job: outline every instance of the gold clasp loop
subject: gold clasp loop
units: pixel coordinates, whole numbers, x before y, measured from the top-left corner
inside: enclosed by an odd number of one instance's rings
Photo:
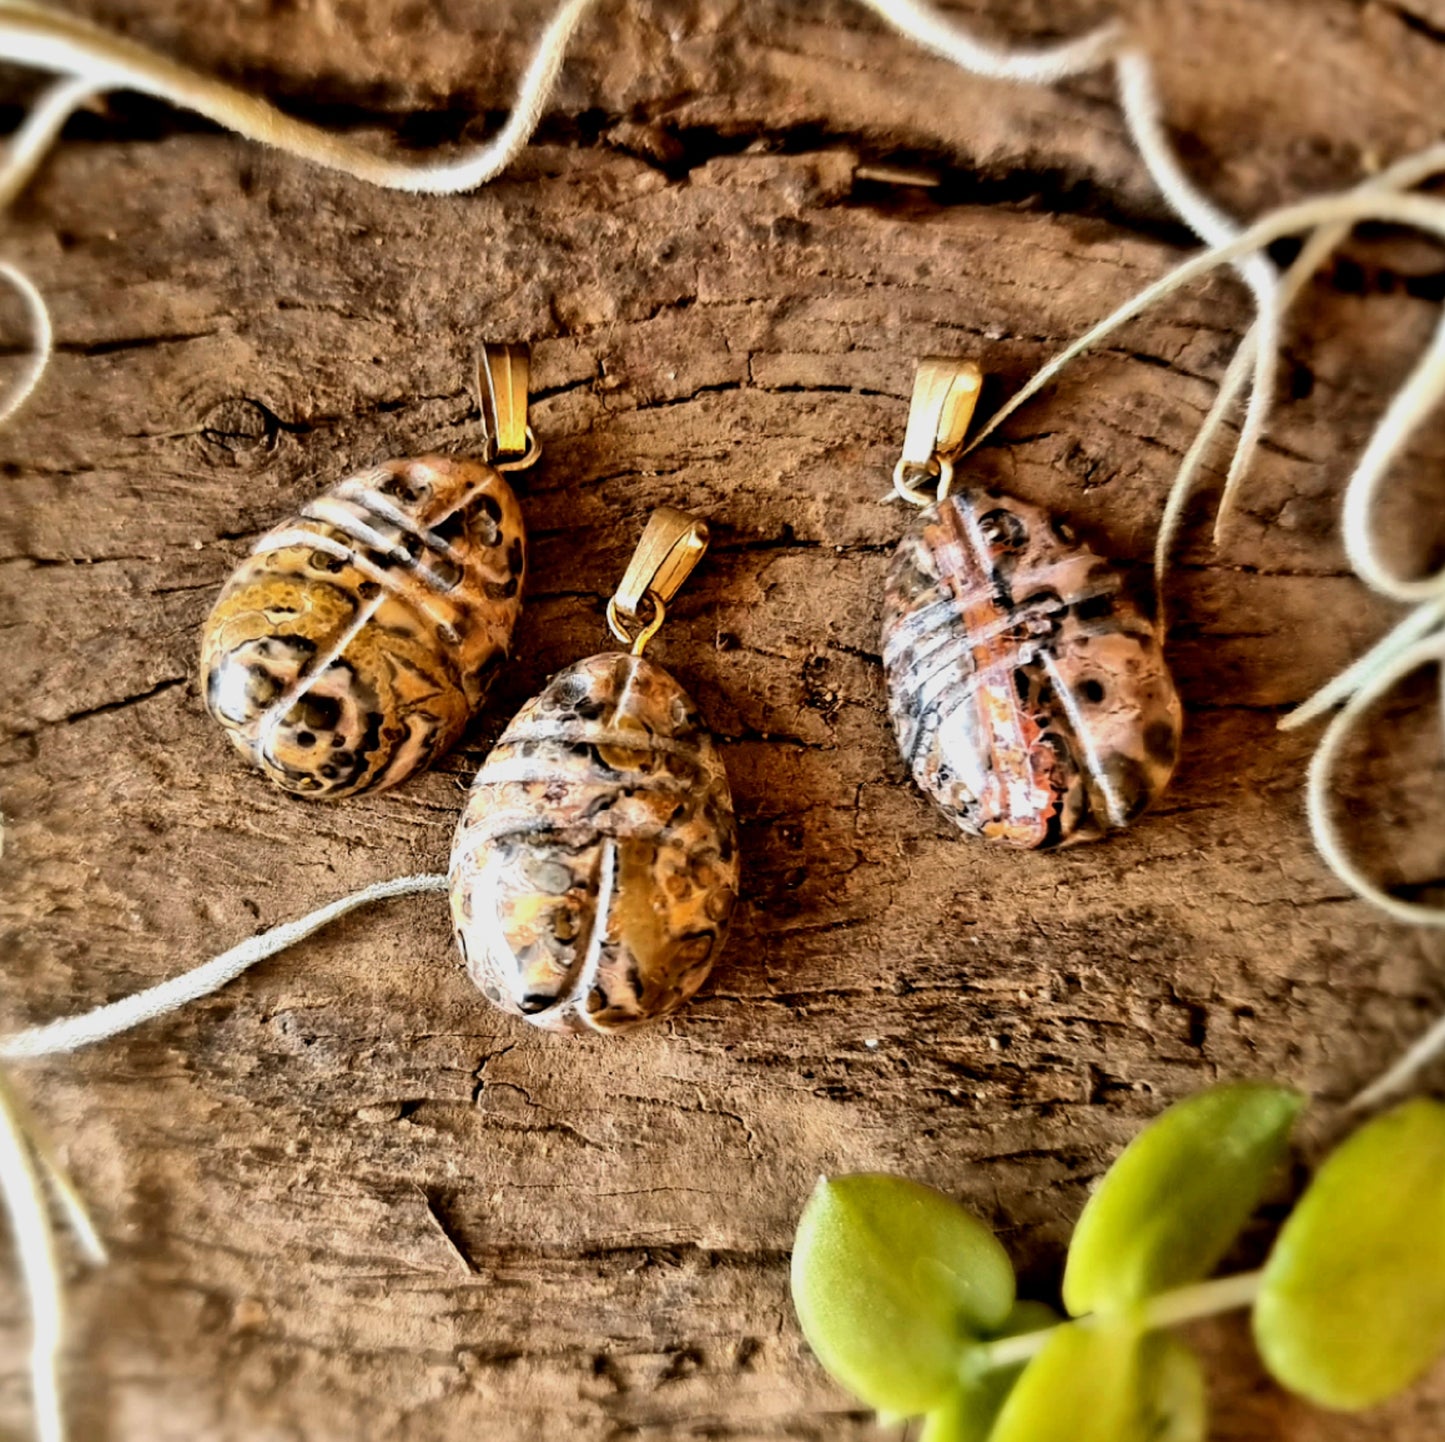
[[[706,551],[710,534],[706,523],[674,507],[662,507],[654,511],[615,595],[608,601],[607,618],[614,635],[638,656],[660,628],[666,614],[666,604],[671,601]],[[628,621],[641,628],[635,634],[628,629]],[[651,612],[644,619],[644,606]]]
[[[514,469],[533,463],[540,454],[540,447],[528,424],[529,351],[525,345],[483,345],[479,349],[476,360],[476,383],[488,461],[504,469]]]
[[[923,476],[938,477],[937,500],[947,496],[953,477],[953,459],[962,446],[981,391],[982,372],[975,362],[952,358],[928,357],[918,363],[901,457],[894,470],[894,493],[920,507],[933,501],[912,482]]]
[[[606,611],[609,626],[615,636],[629,648],[632,655],[641,656],[647,645],[660,629],[666,616],[666,605],[653,593],[648,592],[645,599],[652,605],[652,616],[633,636],[620,616],[616,598],[609,599]]]

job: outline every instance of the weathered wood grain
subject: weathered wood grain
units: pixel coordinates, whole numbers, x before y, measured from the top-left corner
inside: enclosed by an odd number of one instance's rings
[[[892,748],[876,654],[882,572],[906,517],[879,501],[899,441],[915,355],[965,350],[1005,386],[1182,254],[1126,151],[1102,82],[1050,95],[963,80],[847,8],[698,3],[604,9],[568,65],[556,119],[511,177],[476,196],[441,201],[382,195],[126,103],[62,148],[5,236],[54,302],[62,351],[43,392],[0,441],[0,788],[7,1027],[115,997],[370,880],[444,865],[463,789],[508,716],[558,667],[608,644],[601,609],[652,506],[681,503],[709,516],[715,542],[658,647],[719,735],[743,824],[744,898],[726,956],[700,999],[665,1028],[613,1044],[567,1044],[494,1015],[464,978],[436,897],[359,914],[176,1018],[21,1078],[94,1201],[117,1264],[76,1282],[68,1388],[84,1439],[365,1439],[881,1436],[806,1355],[786,1298],[787,1252],[800,1203],[820,1171],[896,1168],[946,1187],[1002,1227],[1036,1296],[1055,1286],[1062,1244],[1093,1177],[1161,1104],[1221,1075],[1278,1075],[1338,1102],[1445,1005],[1442,939],[1385,923],[1345,894],[1310,850],[1299,795],[1312,736],[1278,735],[1274,721],[1392,620],[1348,575],[1335,533],[1339,483],[1392,385],[1434,324],[1440,257],[1420,244],[1375,237],[1314,288],[1312,318],[1291,340],[1287,399],[1221,555],[1192,527],[1175,581],[1172,657],[1189,711],[1182,771],[1160,809],[1118,840],[1056,856],[1005,855],[963,842],[912,788]],[[222,581],[256,535],[332,479],[378,458],[475,442],[466,359],[479,337],[532,338],[543,461],[524,483],[535,560],[516,658],[461,751],[401,791],[325,809],[289,800],[241,769],[195,694],[197,631]],[[1150,12],[1171,114],[1203,179],[1240,208],[1345,179],[1432,133],[1445,55],[1427,7],[1203,0]],[[90,11],[309,110],[418,138],[503,106],[544,6],[110,4]],[[1248,314],[1232,281],[1217,278],[1138,326],[1021,415],[971,472],[1070,515],[1100,549],[1143,564],[1165,487]],[[1386,877],[1423,888],[1444,873],[1434,717],[1391,707],[1348,773],[1360,837]],[[1434,1438],[1445,1419],[1441,1378],[1369,1417],[1340,1420],[1289,1400],[1262,1377],[1237,1319],[1202,1329],[1226,1442]],[[1425,559],[1445,433],[1431,427],[1411,447],[1394,522],[1403,553]],[[8,1280],[0,1300],[0,1418],[22,1424],[24,1305]],[[1097,6],[966,7],[996,36],[1071,33]],[[930,163],[945,183],[930,193],[858,180],[859,157]]]

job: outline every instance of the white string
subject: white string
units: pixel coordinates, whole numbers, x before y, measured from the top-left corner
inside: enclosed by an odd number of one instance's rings
[[[32,1320],[31,1371],[36,1433],[41,1442],[64,1442],[65,1432],[58,1379],[58,1363],[63,1336],[63,1293],[55,1236],[41,1175],[44,1171],[84,1252],[93,1263],[104,1263],[107,1253],[75,1187],[56,1157],[46,1136],[0,1070],[0,1185],[29,1299]],[[378,883],[341,898],[300,919],[271,928],[182,975],[92,1011],[20,1032],[0,1043],[0,1056],[9,1061],[73,1052],[179,1008],[226,985],[256,963],[286,949],[357,908],[392,897],[446,890],[446,875],[420,874]]]
[[[1277,354],[1282,317],[1321,265],[1360,219],[1381,219],[1412,225],[1445,239],[1445,205],[1425,197],[1396,195],[1445,168],[1445,146],[1437,145],[1408,157],[1349,192],[1279,209],[1234,238],[1187,262],[1132,299],[1041,368],[975,435],[971,450],[1072,361],[1159,300],[1248,249],[1258,249],[1288,234],[1312,230],[1295,263],[1269,293],[1252,283],[1259,314],[1232,359],[1214,403],[1186,453],[1166,501],[1155,547],[1156,578],[1162,582],[1187,503],[1205,458],[1253,373],[1258,373],[1249,413],[1235,448],[1216,520],[1215,541],[1266,424],[1273,395],[1272,373],[1263,359]],[[1325,864],[1355,893],[1395,919],[1414,924],[1445,926],[1445,910],[1396,897],[1374,882],[1351,858],[1331,814],[1331,785],[1339,750],[1366,712],[1406,675],[1426,664],[1445,664],[1445,568],[1422,578],[1401,578],[1380,557],[1373,531],[1373,511],[1384,478],[1417,426],[1436,409],[1445,391],[1445,320],[1443,316],[1428,347],[1387,407],[1346,485],[1341,526],[1348,558],[1361,581],[1382,595],[1417,606],[1380,642],[1279,723],[1282,730],[1296,728],[1343,704],[1321,739],[1307,772],[1306,811],[1313,841]],[[1445,1051],[1445,1018],[1349,1105],[1362,1109],[1405,1089]]]
[[[978,41],[952,20],[919,0],[858,0],[900,32],[964,70],[988,78],[1049,85],[1096,69],[1110,59],[1122,40],[1124,30],[1116,23],[1107,24],[1073,41],[1045,49],[1000,50]]]
[[[31,349],[20,376],[0,403],[0,426],[20,409],[35,391],[48,367],[53,353],[53,331],[49,311],[43,296],[25,273],[10,263],[0,259],[0,274],[19,295],[29,318],[31,330]]]
[[[1445,204],[1421,196],[1392,194],[1385,186],[1419,173],[1418,160],[1349,193],[1302,202],[1267,215],[1233,240],[1192,258],[1127,302],[1045,366],[982,428],[985,435],[1068,363],[1159,300],[1244,251],[1307,228],[1320,228],[1281,288],[1276,304],[1287,304],[1299,291],[1329,242],[1338,242],[1347,225],[1363,219],[1381,219],[1411,225],[1445,238]],[[1363,582],[1393,599],[1425,602],[1404,624],[1403,637],[1422,646],[1443,619],[1438,603],[1445,595],[1445,568],[1420,580],[1397,577],[1378,555],[1370,520],[1381,481],[1417,426],[1437,406],[1445,389],[1445,323],[1443,319],[1429,347],[1380,419],[1346,487],[1343,520],[1347,552]],[[1360,896],[1400,920],[1445,925],[1445,912],[1392,898],[1349,861],[1330,822],[1325,797],[1334,755],[1342,736],[1357,716],[1400,678],[1402,634],[1393,633],[1282,724],[1295,726],[1352,697],[1349,723],[1327,733],[1311,767],[1306,809],[1314,842],[1327,865]],[[1196,439],[1167,504],[1160,543],[1161,552],[1176,532],[1200,447]],[[1248,359],[1231,368],[1221,394],[1227,406]],[[1438,651],[1425,650],[1409,670],[1438,657]],[[1224,410],[1218,403],[1205,422],[1217,424]],[[1244,344],[1264,337],[1268,330],[1258,326]]]
[[[967,449],[972,450],[1005,420],[1055,379],[1066,365],[1107,339],[1112,333],[1191,282],[1281,238],[1335,224],[1353,225],[1366,220],[1392,221],[1445,237],[1445,203],[1421,196],[1373,192],[1366,186],[1341,193],[1322,196],[1284,206],[1263,216],[1233,238],[1194,255],[1139,292],[1046,363],[984,424]]]
[[[1355,866],[1334,823],[1330,807],[1330,782],[1336,755],[1365,710],[1403,678],[1425,663],[1445,664],[1445,599],[1419,606],[1352,671],[1373,660],[1363,679],[1356,678],[1348,700],[1326,729],[1310,767],[1307,796],[1314,839],[1338,875],[1344,876],[1358,891],[1397,919],[1429,925],[1445,925],[1445,912],[1398,898],[1381,890]],[[1393,1065],[1350,1100],[1347,1111],[1369,1110],[1413,1087],[1422,1073],[1445,1054],[1445,1019],[1438,1019]],[[1306,708],[1302,707],[1287,720],[1291,725]],[[1431,632],[1422,639],[1414,638],[1420,629]],[[1336,684],[1345,682],[1351,672],[1345,672]]]
[[[1441,317],[1429,346],[1404,385],[1396,392],[1364,452],[1346,491],[1343,518],[1343,530],[1347,554],[1356,573],[1373,589],[1396,600],[1418,602],[1445,595],[1445,567],[1430,576],[1413,580],[1398,577],[1386,566],[1376,547],[1371,515],[1381,482],[1401,447],[1436,406],[1445,387],[1445,314]],[[1440,216],[1445,220],[1445,206],[1438,207]]]
[[[186,973],[95,1010],[22,1031],[0,1042],[0,1059],[11,1061],[70,1052],[118,1034],[218,990],[263,959],[275,955],[357,908],[398,896],[446,890],[447,878],[444,874],[421,874],[380,882],[336,900],[295,921],[276,926],[249,939]]]
[[[57,1366],[63,1337],[63,1288],[48,1205],[32,1148],[19,1117],[9,1084],[0,1076],[0,1184],[30,1304],[32,1332],[30,1364],[36,1431],[40,1442],[63,1442],[64,1433]]]
[[[4,1073],[0,1070],[0,1102],[11,1109],[18,1129],[26,1136],[33,1154],[45,1176],[87,1260],[98,1266],[108,1261],[107,1250],[80,1194],[61,1162],[47,1131],[35,1117],[18,1093],[8,1086]]]
[[[1279,329],[1286,312],[1324,262],[1349,235],[1349,223],[1324,223],[1315,230],[1275,291],[1274,344],[1278,344]],[[1436,145],[1399,161],[1357,187],[1362,193],[1399,191],[1411,188],[1445,167],[1445,146]],[[1252,432],[1247,422],[1237,444],[1218,511],[1213,540],[1219,544],[1222,524],[1263,431],[1265,418],[1262,414]],[[1232,408],[1238,384],[1234,361],[1200,435],[1202,444],[1194,465],[1198,466],[1228,411]],[[1257,318],[1233,360],[1248,365],[1255,354],[1272,348]],[[1155,559],[1162,562],[1156,573],[1162,578],[1175,532],[1162,524]],[[1187,493],[1194,480],[1191,472],[1186,479],[1187,459],[1176,484]],[[1261,385],[1254,394],[1272,398],[1272,386],[1267,390]],[[1345,527],[1347,537],[1351,526],[1346,520]],[[1179,503],[1181,515],[1184,496]]]
[[[1154,554],[1154,580],[1161,633],[1167,632],[1169,621],[1166,580],[1178,534],[1204,462],[1233,411],[1240,394],[1249,384],[1253,374],[1259,338],[1257,328],[1252,328],[1237,348],[1222,380],[1214,402],[1186,452],[1166,499],[1155,541]],[[1225,508],[1221,505],[1218,515],[1222,516]]]
[[[1411,612],[1366,653],[1279,722],[1279,730],[1292,730],[1319,718],[1373,684],[1372,677],[1393,663],[1396,657],[1445,623],[1445,599],[1422,604]]]
[[[1149,65],[1142,53],[1126,52],[1119,56],[1116,68],[1122,108],[1131,133],[1158,187],[1179,216],[1209,245],[1226,244],[1238,235],[1238,227],[1188,181],[1167,139]],[[1252,350],[1239,349],[1244,357],[1235,382],[1240,389],[1253,383],[1245,422],[1220,502],[1218,525],[1222,523],[1265,427],[1275,388],[1279,321],[1275,301],[1277,282],[1273,266],[1263,254],[1245,254],[1237,268],[1252,294],[1257,309],[1256,342]]]
[[[1445,926],[1445,910],[1395,897],[1366,877],[1351,858],[1332,816],[1330,785],[1339,751],[1365,711],[1407,675],[1427,664],[1445,660],[1445,633],[1439,631],[1396,651],[1387,660],[1374,664],[1356,684],[1352,694],[1327,726],[1310,763],[1307,786],[1307,805],[1314,839],[1330,868],[1360,895],[1398,920],[1424,925]]]
[[[4,211],[20,193],[56,141],[72,113],[96,94],[94,85],[86,79],[70,78],[56,83],[46,90],[0,156],[0,212]],[[0,426],[15,414],[35,391],[49,365],[53,351],[53,329],[48,307],[41,293],[24,272],[11,264],[0,260],[0,275],[17,291],[30,321],[31,347],[20,376],[0,403]]]
[[[510,116],[497,135],[458,160],[420,161],[378,155],[364,146],[288,115],[253,94],[201,74],[96,25],[25,0],[0,0],[0,51],[8,61],[72,76],[92,90],[127,89],[188,109],[245,138],[277,148],[306,161],[388,189],[429,194],[452,194],[472,190],[495,178],[517,157],[534,131],[552,91],[574,31],[595,0],[563,0],[539,40],[520,83]],[[0,169],[0,195],[5,195],[5,172]]]
[[[1238,234],[1238,226],[1190,181],[1169,142],[1148,57],[1127,45],[1123,28],[1109,23],[1073,42],[1044,51],[1000,52],[979,44],[951,22],[915,0],[859,0],[903,33],[967,70],[989,78],[1054,83],[1113,62],[1121,109],[1131,136],[1152,179],[1171,208],[1206,244],[1225,244]],[[1263,254],[1241,255],[1236,266],[1254,298],[1258,315],[1254,345],[1240,348],[1228,398],[1222,398],[1221,413],[1230,409],[1239,390],[1254,381],[1249,408],[1218,512],[1221,525],[1265,428],[1275,386],[1279,321],[1275,304],[1277,281],[1273,266]],[[1224,417],[1223,413],[1200,437],[1200,459]],[[1012,408],[1002,410],[974,440],[975,446]]]
[[[75,110],[94,98],[98,91],[94,82],[84,77],[72,77],[55,83],[46,90],[7,145],[0,161],[0,210],[7,208],[29,182]]]
[[[293,119],[252,95],[201,75],[84,21],[25,0],[0,0],[0,31],[12,59],[72,75],[45,96],[0,167],[0,205],[19,188],[74,106],[99,89],[124,86],[196,111],[248,137],[385,187],[442,193],[475,188],[506,168],[534,131],[576,27],[594,0],[565,0],[549,23],[527,68],[512,112],[499,135],[464,159],[448,162],[417,162],[381,157],[334,134]],[[1005,51],[984,45],[920,0],[859,0],[899,30],[964,69],[993,78],[1051,84],[1113,60],[1125,120],[1151,175],[1174,211],[1204,239],[1218,246],[1237,235],[1235,225],[1185,177],[1165,134],[1147,57],[1125,46],[1123,28],[1112,24],[1048,49]],[[1238,393],[1253,381],[1249,407],[1226,479],[1215,539],[1264,429],[1272,397],[1281,309],[1274,301],[1276,281],[1266,257],[1245,251],[1235,257],[1258,305],[1257,319],[1187,460],[1161,529],[1161,549],[1172,539],[1193,474]],[[29,394],[43,369],[48,346],[38,344],[30,372],[0,419]],[[1401,395],[1401,415],[1417,397],[1422,410],[1438,392],[1433,376],[1419,376],[1414,394]],[[7,269],[7,277],[22,288],[40,334],[43,303],[32,287]],[[1365,567],[1373,560],[1366,526],[1348,529]],[[1049,377],[1047,368],[983,431],[984,435]],[[1353,495],[1356,508],[1367,507],[1373,490],[1367,479]],[[1428,152],[1406,163],[1426,174],[1435,157]],[[1392,428],[1376,433],[1380,451],[1388,461]],[[1054,371],[1083,350],[1082,346],[1059,358]]]
[[[862,0],[904,32],[975,72],[1005,79],[1060,78],[1114,59],[1121,106],[1131,135],[1161,193],[1181,219],[1213,248],[1126,304],[1040,369],[975,435],[970,451],[1069,364],[1143,310],[1224,261],[1236,263],[1256,305],[1256,317],[1232,358],[1213,404],[1186,452],[1167,497],[1154,546],[1161,626],[1167,624],[1163,583],[1186,508],[1205,462],[1244,391],[1250,396],[1218,504],[1213,539],[1217,546],[1266,428],[1274,398],[1283,317],[1322,264],[1362,218],[1389,218],[1445,236],[1445,205],[1414,196],[1408,205],[1372,207],[1370,199],[1409,189],[1445,168],[1445,145],[1435,145],[1396,163],[1346,196],[1331,196],[1264,217],[1241,236],[1236,226],[1188,182],[1166,137],[1148,59],[1122,45],[1122,32],[1110,27],[1046,54],[1002,55],[959,39],[957,29],[909,0]],[[1445,925],[1445,911],[1393,897],[1369,878],[1346,852],[1330,810],[1330,785],[1338,750],[1365,712],[1410,670],[1445,659],[1445,569],[1424,578],[1400,578],[1380,558],[1373,531],[1373,510],[1384,478],[1418,424],[1436,408],[1445,390],[1445,322],[1443,317],[1430,346],[1386,409],[1346,486],[1342,525],[1347,557],[1364,584],[1393,599],[1417,605],[1384,639],[1279,724],[1288,730],[1343,704],[1318,746],[1308,771],[1306,807],[1312,838],[1325,864],[1356,893],[1399,921]],[[1444,1020],[1353,1105],[1365,1105],[1408,1084],[1428,1062],[1445,1051]],[[1262,248],[1276,238],[1310,230],[1295,264],[1278,280]]]
[[[1441,1017],[1406,1051],[1398,1061],[1377,1079],[1363,1089],[1347,1103],[1346,1111],[1370,1110],[1410,1089],[1424,1070],[1435,1062],[1445,1050],[1445,1017]]]
[[[1316,231],[1276,292],[1274,332],[1284,311],[1301,291],[1328,251],[1340,242],[1354,222],[1366,219],[1394,220],[1445,236],[1445,205],[1423,197],[1393,195],[1387,187],[1410,183],[1445,164],[1445,147],[1435,147],[1348,193],[1314,199],[1270,213],[1232,241],[1190,259],[1134,297],[1049,361],[982,426],[968,448],[972,450],[1072,362],[1151,306],[1208,271],[1235,259],[1242,251],[1312,227]],[[1369,517],[1380,481],[1415,427],[1438,402],[1445,385],[1441,334],[1436,339],[1377,427],[1347,486],[1344,525],[1347,549],[1363,581],[1395,599],[1408,600],[1445,593],[1445,572],[1417,581],[1393,577],[1376,555]],[[1205,454],[1222,427],[1269,329],[1257,321],[1235,354],[1215,402],[1184,458],[1167,500],[1156,543],[1156,568],[1161,577],[1167,568],[1171,549]]]
[[[27,64],[69,76],[46,91],[0,157],[0,212],[7,208],[31,178],[75,108],[104,90],[123,87],[195,112],[244,137],[385,188],[415,193],[450,194],[476,189],[505,171],[530,140],[553,90],[572,35],[595,0],[564,0],[543,32],[520,83],[508,120],[492,139],[458,160],[421,162],[380,156],[342,137],[289,116],[254,95],[195,72],[90,23],[23,0],[0,0],[0,53],[8,62]],[[19,292],[32,322],[32,348],[21,377],[0,406],[1,426],[33,395],[52,358],[53,340],[48,308],[34,283],[14,265],[0,261],[0,274]]]

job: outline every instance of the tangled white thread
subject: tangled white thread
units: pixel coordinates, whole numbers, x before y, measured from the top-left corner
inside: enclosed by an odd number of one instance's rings
[[[1445,146],[1423,151],[1349,192],[1283,209],[1242,230],[1191,184],[1166,138],[1148,60],[1115,24],[1051,48],[1005,51],[981,43],[920,0],[859,0],[897,30],[966,71],[1003,80],[1047,85],[1113,63],[1122,111],[1139,152],[1166,201],[1211,249],[1180,266],[1050,361],[980,432],[980,440],[1077,357],[1157,301],[1219,265],[1233,265],[1252,294],[1257,313],[1179,470],[1163,511],[1155,552],[1161,579],[1199,471],[1246,391],[1249,399],[1232,454],[1216,520],[1216,539],[1265,429],[1273,397],[1282,318],[1315,270],[1361,219],[1389,219],[1445,236],[1445,204],[1402,193],[1445,166]],[[188,108],[243,136],[380,186],[418,193],[453,193],[476,188],[504,170],[530,139],[551,93],[571,37],[594,0],[564,0],[543,32],[506,123],[494,139],[457,161],[417,163],[386,157],[278,111],[258,98],[187,69],[94,26],[25,0],[0,0],[0,37],[6,58],[66,76],[43,96],[0,159],[0,211],[27,182],[75,108],[103,89],[128,88]],[[1391,896],[1365,877],[1349,858],[1330,815],[1329,788],[1332,764],[1349,730],[1373,703],[1409,671],[1445,657],[1445,571],[1422,579],[1395,577],[1375,547],[1370,516],[1382,480],[1412,431],[1445,392],[1444,327],[1387,410],[1347,486],[1343,523],[1348,556],[1365,585],[1417,608],[1371,651],[1281,724],[1298,725],[1340,705],[1309,768],[1308,809],[1314,839],[1330,868],[1358,893],[1401,919],[1440,923],[1440,913]],[[33,1369],[38,1431],[45,1442],[59,1442],[63,1434],[56,1366],[61,1338],[60,1282],[44,1189],[47,1176],[90,1256],[103,1257],[98,1238],[42,1135],[0,1077],[0,1177],[31,1296],[34,1319]],[[54,1054],[101,1040],[218,989],[247,969],[358,906],[390,896],[444,889],[445,877],[428,875],[381,883],[242,944],[183,976],[89,1014],[22,1033],[0,1045],[6,1060]],[[40,293],[20,270],[0,262],[0,274],[18,291],[31,321],[32,353],[0,409],[1,423],[35,391],[53,349],[49,316]],[[1406,1085],[1445,1045],[1444,1022],[1356,1101],[1366,1105]],[[1302,254],[1282,280],[1261,251],[1271,239],[1305,233]]]

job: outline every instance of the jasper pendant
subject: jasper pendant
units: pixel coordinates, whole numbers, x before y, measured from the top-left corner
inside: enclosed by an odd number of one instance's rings
[[[665,605],[702,553],[707,530],[690,516],[666,508],[654,515],[628,575],[609,607],[609,620],[631,651],[597,654],[563,669],[514,718],[475,777],[453,847],[450,888],[454,926],[469,973],[490,1002],[539,1026],[565,1032],[619,1032],[673,1012],[692,996],[705,979],[723,942],[739,884],[739,858],[730,789],[718,752],[689,697],[670,674],[640,653],[663,619]]]
[[[248,760],[284,790],[304,798],[335,799],[395,785],[435,760],[458,739],[506,657],[521,608],[525,569],[525,535],[520,507],[504,473],[534,462],[539,451],[526,423],[527,362],[522,348],[500,347],[482,353],[478,368],[486,430],[485,460],[431,456],[387,462],[342,480],[264,536],[227,583],[203,631],[201,687],[207,708]]]
[[[902,757],[920,786],[965,833],[1024,849],[1057,847],[1099,837],[1134,821],[1167,785],[1177,758],[1183,713],[1155,625],[1152,591],[1078,542],[1068,529],[1035,506],[977,489],[951,490],[952,463],[942,445],[933,456],[905,454],[897,479],[900,493],[918,499],[917,473],[941,459],[939,496],[925,503],[894,557],[886,582],[882,644],[891,718]],[[923,362],[914,407],[931,376],[935,411],[939,406],[940,373],[969,376],[976,396],[977,368],[950,361]],[[956,447],[963,434],[956,409],[931,431]]]

